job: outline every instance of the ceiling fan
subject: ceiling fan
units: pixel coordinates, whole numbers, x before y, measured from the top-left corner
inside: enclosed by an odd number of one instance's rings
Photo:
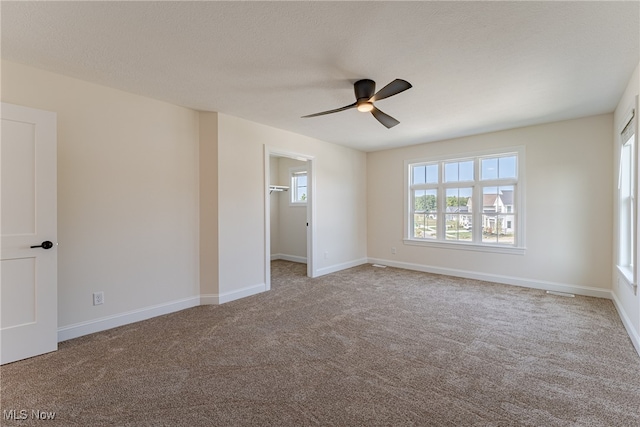
[[[352,104],[339,108],[309,115],[301,117],[308,118],[344,111],[355,107],[359,112],[371,112],[376,119],[387,128],[393,127],[400,123],[399,121],[376,108],[373,102],[381,100],[400,93],[412,87],[410,83],[401,79],[396,79],[375,93],[375,81],[368,79],[364,79],[354,82],[354,89],[356,101]]]

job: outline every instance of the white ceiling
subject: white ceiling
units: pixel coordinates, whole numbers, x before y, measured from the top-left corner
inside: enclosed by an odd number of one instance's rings
[[[640,59],[640,2],[124,2],[1,2],[2,58],[199,110],[216,111],[365,151],[369,151],[560,120],[612,112]],[[352,83],[361,78],[374,79],[380,88],[395,78],[409,80],[414,88],[376,104],[378,108],[402,122],[388,131],[369,114],[352,110],[304,120],[301,116],[343,106],[355,102]]]

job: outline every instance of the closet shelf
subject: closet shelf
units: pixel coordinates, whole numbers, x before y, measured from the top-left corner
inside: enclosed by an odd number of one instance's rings
[[[289,187],[287,186],[273,185],[271,185],[269,186],[270,194],[274,192],[274,191],[277,192],[288,191]]]

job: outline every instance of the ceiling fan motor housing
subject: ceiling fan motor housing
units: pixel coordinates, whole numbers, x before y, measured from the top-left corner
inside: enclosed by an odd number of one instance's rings
[[[363,79],[358,81],[354,84],[354,88],[355,96],[359,105],[361,102],[367,102],[375,93],[375,81],[368,79]]]

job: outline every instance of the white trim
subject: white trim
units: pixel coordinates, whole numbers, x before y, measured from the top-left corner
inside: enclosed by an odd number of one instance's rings
[[[283,260],[288,261],[305,264],[307,263],[307,258],[305,257],[291,255],[283,254],[271,254],[271,260]]]
[[[261,293],[267,291],[265,283],[263,283],[228,292],[226,292],[219,294],[204,294],[200,296],[200,305],[218,305]]]
[[[462,242],[454,242],[434,240],[403,239],[404,244],[409,245],[416,246],[435,247],[445,249],[474,251],[520,255],[524,255],[526,251],[526,247],[516,247],[507,245],[503,246]]]
[[[640,334],[633,328],[631,320],[627,315],[621,303],[614,292],[611,292],[611,298],[622,322],[636,351],[640,357]]]
[[[264,217],[265,221],[264,226],[264,235],[263,235],[265,259],[263,275],[263,279],[265,283],[265,288],[267,291],[271,289],[271,273],[269,255],[271,251],[271,239],[270,235],[271,221],[270,213],[271,207],[270,203],[271,203],[270,197],[271,193],[270,188],[270,151],[267,145],[263,145],[263,178],[265,187],[264,200]],[[202,297],[201,298],[201,304],[203,304]]]
[[[635,98],[628,107],[625,113],[622,117],[624,118],[616,124],[617,130],[617,134],[621,134],[624,129],[630,121],[634,118],[635,114],[635,108],[636,103]]]
[[[355,260],[318,269],[314,277],[317,277],[329,274],[350,268],[365,264],[369,262],[367,258],[363,258],[361,259]]]
[[[628,268],[626,268],[616,264],[616,268],[619,274],[619,275],[628,286],[635,290],[637,286],[638,285],[634,283],[633,278],[633,271]]]
[[[418,264],[409,263],[373,258],[369,258],[368,262],[394,267],[430,273],[473,279],[529,288],[582,295],[587,296],[609,299],[611,298],[611,292],[607,289],[560,283],[529,279],[517,277],[477,272],[465,270],[447,268]]]
[[[200,305],[200,297],[196,296],[178,300],[171,302],[151,306],[93,320],[78,323],[58,328],[57,333],[59,342],[102,331],[171,313],[194,307]]]
[[[317,218],[315,197],[316,191],[316,162],[315,157],[310,157],[307,162],[307,183],[308,187],[307,214],[307,276],[311,278],[316,277],[316,272],[314,268],[315,264],[316,242],[315,236],[317,236],[316,230],[315,219]]]

